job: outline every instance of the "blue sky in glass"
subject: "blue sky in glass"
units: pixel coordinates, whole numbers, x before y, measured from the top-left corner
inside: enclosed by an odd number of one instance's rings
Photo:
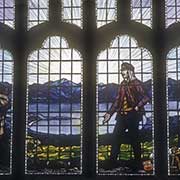
[[[28,74],[29,84],[38,83],[42,84],[48,82],[48,80],[54,81],[62,79],[67,79],[72,81],[75,83],[80,83],[81,81],[82,64],[82,60],[79,53],[75,50],[70,48],[69,47],[65,39],[57,36],[53,36],[53,37],[46,39],[43,44],[42,48],[37,51],[35,51],[29,56],[28,61],[29,59],[28,66]]]
[[[180,0],[166,0],[166,27],[170,26],[172,24],[180,21]]]
[[[14,4],[14,0],[0,0],[0,22],[5,24],[11,27],[12,28],[14,28],[14,23],[15,13]]]
[[[112,83],[117,83],[119,84],[122,80],[122,78],[120,72],[120,67],[123,62],[129,62],[135,67],[135,71],[137,78],[143,81],[146,81],[152,78],[151,76],[152,72],[152,58],[150,54],[146,49],[140,48],[138,46],[136,42],[133,38],[131,38],[128,36],[122,36],[115,38],[112,42],[110,48],[107,49],[100,53],[98,57],[98,83],[105,83],[103,84]]]

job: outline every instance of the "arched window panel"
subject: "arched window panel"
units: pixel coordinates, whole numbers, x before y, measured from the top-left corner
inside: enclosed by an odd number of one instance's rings
[[[131,15],[132,19],[147,26],[152,27],[152,0],[132,0],[131,3]]]
[[[82,149],[82,69],[82,60],[79,54],[76,50],[69,48],[69,47],[66,41],[63,37],[55,36],[47,38],[44,42],[42,48],[32,53],[28,59],[28,84],[27,89],[28,93],[27,100],[27,113],[26,144],[26,174],[81,174],[82,166],[81,159]]]
[[[63,14],[62,12],[63,19],[64,21],[69,23],[74,24],[82,28],[82,0],[62,0],[63,10]]]
[[[0,3],[0,22],[5,24],[11,27],[12,28],[14,28],[15,11],[15,7],[14,9],[15,4],[14,0],[1,0]]]
[[[153,105],[153,100],[152,57],[150,53],[145,49],[139,48],[135,40],[126,35],[124,36],[117,36],[112,42],[110,47],[99,54],[97,62],[97,173],[103,175],[107,174],[112,175],[133,175],[137,174],[142,175],[154,175],[154,136]],[[110,115],[110,119],[106,117]]]
[[[28,29],[32,28],[33,27],[46,21],[48,21],[49,17],[49,0],[28,0]]]
[[[180,46],[176,48],[172,49],[169,53],[167,57],[167,93],[168,91],[167,96],[168,103],[167,101],[168,123],[168,149],[169,169],[169,174],[171,175],[176,174],[180,175],[179,171],[180,169],[179,159],[180,147],[180,93],[179,95],[180,89]]]
[[[172,24],[180,21],[180,1],[178,0],[166,0],[166,27],[170,26]]]
[[[98,0],[96,1],[97,21],[97,26],[98,28],[111,22],[116,20],[116,0]]]
[[[9,174],[11,174],[12,170],[12,140],[13,110],[13,63],[13,59],[11,53],[3,49],[0,49],[0,175]]]

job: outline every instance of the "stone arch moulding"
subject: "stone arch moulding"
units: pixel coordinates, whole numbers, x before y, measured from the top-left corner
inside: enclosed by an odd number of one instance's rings
[[[70,48],[72,48],[76,49],[80,52],[82,52],[83,47],[83,43],[82,30],[78,27],[72,24],[67,23],[63,22],[55,25],[53,26],[47,22],[46,22],[32,28],[31,29],[28,33],[29,51],[30,52],[31,52],[40,48],[41,48],[43,41],[49,36],[53,36],[55,35],[64,37],[67,41],[69,45]]]
[[[145,48],[151,52],[153,54],[154,54],[153,52],[155,51],[153,45],[153,34],[152,29],[142,24],[137,22],[131,21],[130,25],[120,26],[117,22],[113,22],[98,29],[96,35],[96,43],[94,43],[98,46],[95,48],[99,49],[97,51],[98,54],[101,50],[103,50],[110,46],[111,41],[117,36],[126,35],[128,35],[135,38],[139,47],[141,47]]]

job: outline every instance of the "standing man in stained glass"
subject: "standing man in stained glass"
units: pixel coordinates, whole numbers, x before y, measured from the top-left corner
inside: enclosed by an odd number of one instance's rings
[[[137,170],[141,168],[141,147],[139,137],[139,121],[141,121],[143,116],[144,110],[144,105],[146,105],[148,101],[150,101],[149,97],[147,96],[143,87],[143,83],[135,77],[134,68],[131,64],[127,63],[123,63],[121,66],[121,72],[123,79],[119,87],[118,94],[114,102],[108,112],[104,115],[104,119],[103,123],[107,123],[115,112],[117,112],[116,120],[116,124],[113,133],[113,138],[110,159],[110,163],[111,161],[112,165],[116,165],[117,159],[120,149],[121,141],[122,137],[127,133],[131,144],[133,148],[134,156],[134,164],[133,169]]]
[[[5,117],[10,104],[9,103],[8,96],[6,95],[2,92],[0,92],[0,138],[4,133],[5,118]]]
[[[6,129],[5,125],[5,121],[7,112],[10,107],[10,102],[8,96],[7,88],[4,87],[0,85],[0,168],[1,170],[4,166],[5,167],[9,166],[9,140]]]

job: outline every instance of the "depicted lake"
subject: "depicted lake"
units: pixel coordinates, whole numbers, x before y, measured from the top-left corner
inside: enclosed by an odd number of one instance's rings
[[[68,104],[50,104],[40,103],[38,104],[30,104],[29,107],[28,122],[30,130],[41,133],[56,134],[56,135],[60,134],[64,134],[68,135],[72,134],[75,135],[80,134],[81,130],[82,120],[82,114],[81,110],[80,103]],[[99,129],[99,134],[101,134],[112,133],[114,128],[116,114],[114,114],[109,122],[108,128],[107,129],[107,125],[102,125],[103,117],[108,108],[110,107],[112,103],[106,104],[108,103],[101,103],[100,102],[98,111]],[[140,122],[139,127],[139,129],[141,129],[143,124],[144,125],[147,123],[148,119],[152,121],[152,105],[148,103],[145,107],[146,114],[143,118],[143,122]]]

